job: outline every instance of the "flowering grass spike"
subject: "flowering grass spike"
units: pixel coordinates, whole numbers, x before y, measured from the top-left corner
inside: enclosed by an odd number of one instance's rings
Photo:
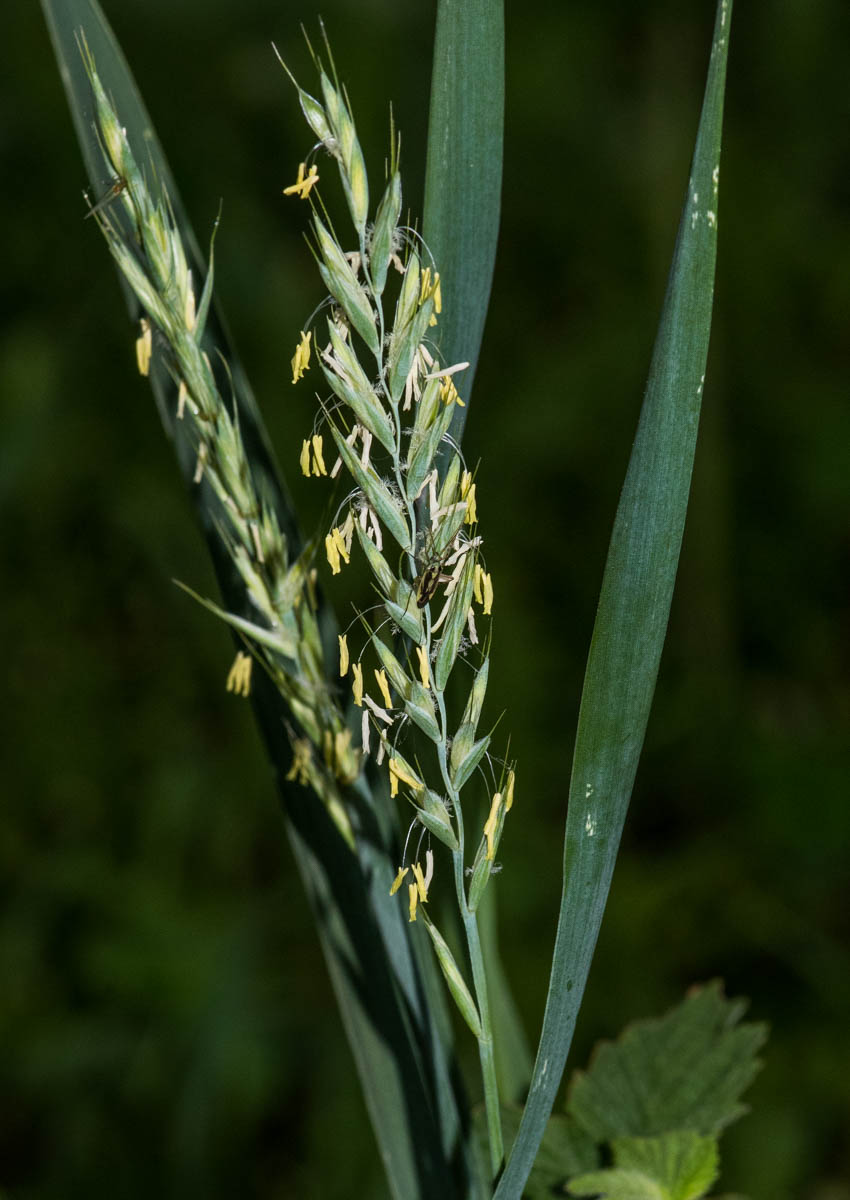
[[[395,896],[405,880],[409,923],[423,918],[449,991],[479,1043],[493,1171],[499,1168],[503,1155],[486,976],[475,912],[490,879],[513,788],[514,772],[490,759],[491,735],[477,736],[490,665],[477,623],[492,612],[493,584],[483,565],[476,482],[448,432],[455,406],[462,406],[463,372],[469,363],[441,363],[439,341],[442,290],[439,268],[418,233],[401,223],[402,196],[398,139],[392,129],[386,182],[372,222],[369,218],[369,184],[348,98],[317,58],[321,101],[304,90],[289,73],[318,147],[336,160],[353,228],[349,242],[337,235],[314,186],[319,168],[299,165],[297,183],[284,191],[310,200],[314,253],[328,296],[301,334],[292,362],[293,382],[301,381],[313,346],[326,387],[314,432],[302,442],[299,464],[305,477],[349,475],[347,495],[323,541],[332,575],[341,574],[356,548],[365,556],[383,613],[379,620],[359,614],[364,636],[359,654],[341,636],[339,671],[344,678],[351,667],[353,704],[362,709],[360,753],[385,763],[390,794],[410,804],[408,835],[390,895]],[[440,880],[432,840],[450,857],[453,886],[467,942],[472,988],[429,913],[429,897]],[[487,798],[473,861],[467,864],[465,810],[483,808],[473,785],[482,777]],[[452,720],[447,695],[450,680],[465,693],[460,720]],[[320,451],[324,435],[335,445],[337,458],[328,473]]]

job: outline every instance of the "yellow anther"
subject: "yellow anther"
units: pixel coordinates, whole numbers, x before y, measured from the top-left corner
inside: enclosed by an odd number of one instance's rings
[[[420,306],[431,296],[431,272],[430,267],[426,267],[421,273],[420,280],[420,289],[419,304]]]
[[[309,777],[308,768],[311,762],[311,748],[308,739],[296,739],[292,746],[294,755],[292,765],[286,777],[286,781],[292,781],[297,779],[299,783],[305,786],[309,783]]]
[[[251,656],[240,651],[238,652],[228,675],[226,685],[226,690],[245,697],[250,695],[251,676],[253,660]]]
[[[512,768],[508,773],[507,781],[504,795],[505,801],[505,812],[510,811],[513,803],[514,795],[515,772]]]
[[[493,587],[490,573],[485,573],[482,580],[483,588],[483,611],[484,615],[491,615],[493,600]]]
[[[480,564],[476,564],[473,580],[473,594],[476,601],[483,606],[484,615],[490,615],[494,596],[491,576],[482,569]]]
[[[408,885],[409,901],[409,923],[416,921],[416,911],[419,898],[419,892],[418,887],[415,883]]]
[[[349,665],[349,651],[347,643],[347,635],[338,635],[340,664],[339,669],[340,677],[344,677],[347,673]]]
[[[389,895],[393,896],[399,890],[402,882],[410,869],[407,867],[401,867],[398,872],[391,887]]]
[[[303,476],[310,477],[310,443],[308,439],[305,439],[302,444],[302,449],[299,458],[299,462]]]
[[[395,757],[391,757],[389,763],[390,774],[395,776],[400,780],[417,790],[422,788],[422,782],[410,772],[402,760]]]
[[[299,165],[296,183],[282,190],[284,195],[291,195],[296,194],[303,199],[308,196],[313,186],[318,183],[319,179],[318,171],[315,164],[311,165],[309,172],[305,175],[306,164],[302,161]]]
[[[353,682],[352,686],[354,703],[357,707],[362,707],[363,703],[363,693],[364,689],[362,665],[355,662],[352,666]]]
[[[376,669],[374,673],[379,688],[386,707],[391,708],[392,702],[386,675],[384,669],[378,670]]]
[[[340,555],[347,565],[350,561],[350,555],[346,539],[342,531],[338,526],[333,528],[331,535]]]
[[[499,809],[502,799],[502,794],[497,791],[494,795],[489,815],[483,829],[484,834],[487,840],[488,847],[486,856],[488,860],[492,861],[495,854],[495,838],[497,827]]]
[[[461,407],[465,407],[465,403],[461,399],[454,384],[449,376],[445,376],[442,383],[439,394],[440,398],[447,406],[453,403],[457,404]]]
[[[313,434],[312,438],[313,460],[313,474],[317,476],[325,476],[327,473],[323,457],[323,440],[322,435]]]
[[[464,523],[470,525],[477,523],[476,484],[472,483],[465,494],[461,488],[461,493],[467,504],[467,510],[464,519]]]
[[[146,318],[141,318],[141,330],[136,342],[136,355],[138,370],[143,377],[147,377],[149,373],[152,350],[152,331],[150,321]]]
[[[420,864],[417,862],[413,867],[413,872],[420,900],[423,904],[427,902],[428,896],[426,880]]]
[[[419,662],[420,677],[423,687],[427,689],[430,683],[429,660],[427,648],[422,646],[417,646],[417,654]]]
[[[332,533],[325,536],[325,546],[327,559],[334,575],[340,573],[341,568],[339,547]]]
[[[304,373],[309,367],[311,348],[310,344],[312,335],[312,331],[305,332],[301,330],[301,337],[291,362],[292,373],[293,373],[292,383],[295,384],[302,378]]]
[[[421,780],[412,773],[403,760],[391,755],[389,763],[390,796],[394,797],[398,795],[399,783],[403,783],[412,788],[418,794],[424,786]]]

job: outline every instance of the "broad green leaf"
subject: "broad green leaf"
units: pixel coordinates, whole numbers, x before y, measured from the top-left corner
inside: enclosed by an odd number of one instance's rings
[[[398,1197],[481,1195],[481,1186],[461,1134],[449,1022],[431,951],[410,936],[399,905],[386,904],[393,873],[396,821],[380,790],[370,792],[362,779],[348,797],[357,818],[357,857],[349,851],[318,799],[306,789],[284,783],[291,754],[282,730],[289,717],[277,692],[261,673],[257,675],[251,700],[278,782],[295,857],[315,913],[319,935],[392,1191]],[[167,190],[195,279],[203,281],[207,272],[165,158],[124,57],[96,0],[41,0],[94,195],[101,198],[110,183],[92,124],[91,92],[75,37],[83,30],[105,88],[115,104],[136,157]],[[257,486],[275,512],[294,558],[303,544],[250,389],[213,302],[203,339],[222,394],[235,396],[241,430]],[[252,617],[243,589],[220,536],[213,500],[205,486],[191,489],[228,613]],[[174,443],[183,477],[192,480],[196,450],[176,419],[177,387],[164,369],[152,372],[152,382],[164,427]],[[331,613],[324,608],[321,615],[328,662],[334,661],[335,628]],[[132,319],[140,316],[137,302],[122,283]],[[81,235],[97,239],[97,230],[83,225],[81,210]],[[116,223],[123,219],[120,206],[112,205]]]
[[[458,385],[463,400],[469,401],[482,339],[493,274],[499,225],[502,175],[504,104],[504,0],[438,0],[432,79],[426,172],[423,233],[441,276],[443,312],[435,331],[443,363],[470,362]],[[460,442],[467,408],[458,407],[453,416],[451,433]]]
[[[745,1003],[725,1000],[720,983],[715,982],[692,990],[682,1003],[659,1019],[638,1021],[629,1026],[614,1043],[603,1043],[595,1051],[587,1072],[575,1072],[570,1085],[567,1109],[593,1138],[601,1143],[625,1135],[646,1137],[683,1127],[702,1134],[716,1134],[746,1111],[738,1098],[752,1080],[760,1065],[756,1056],[767,1035],[763,1024],[739,1024]]]
[[[686,512],[709,338],[716,248],[720,144],[731,0],[719,0],[706,90],[689,181],[639,425],[615,521],[586,670],[574,754],[567,813],[562,900],[542,1033],[522,1125],[496,1194],[497,1200],[519,1200],[557,1094],[599,931],[648,719],[666,629]]]
[[[701,1136],[689,1130],[680,1130],[666,1133],[657,1137],[619,1138],[613,1142],[614,1165],[618,1167],[641,1170],[659,1182],[672,1200],[696,1200],[706,1194],[717,1177],[719,1168],[717,1138]]]
[[[570,1181],[569,1195],[599,1198],[603,1200],[669,1200],[669,1197],[657,1182],[641,1171],[623,1168],[607,1168],[580,1176]]]
[[[718,1151],[716,1138],[702,1137],[690,1131],[673,1131],[659,1137],[617,1139],[613,1145],[614,1167],[577,1176],[569,1181],[570,1194],[581,1196],[600,1196],[608,1200],[701,1200],[718,1175]]]

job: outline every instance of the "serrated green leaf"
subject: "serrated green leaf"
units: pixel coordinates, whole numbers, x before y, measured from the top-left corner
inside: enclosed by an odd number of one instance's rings
[[[643,407],[611,539],[583,687],[567,808],[562,898],[542,1033],[522,1128],[495,1194],[497,1200],[519,1200],[559,1087],[605,907],[622,830],[646,728],[666,630],[686,511],[710,331],[717,232],[717,200],[723,102],[732,1],[718,0],[706,89],[695,150]]]
[[[687,1128],[701,1134],[716,1134],[747,1110],[738,1100],[760,1067],[756,1056],[767,1035],[763,1024],[739,1024],[742,1008],[740,1002],[725,999],[718,981],[691,991],[683,1002],[661,1018],[638,1021],[629,1026],[614,1043],[604,1043],[597,1048],[587,1072],[575,1072],[569,1088],[567,1109],[594,1138],[601,1142],[626,1135],[643,1137],[662,1134],[672,1129]]]
[[[602,1200],[669,1200],[669,1196],[655,1181],[641,1171],[617,1168],[609,1168],[589,1173],[570,1180],[569,1187],[569,1194],[575,1196],[598,1197]]]
[[[702,1137],[690,1131],[674,1131],[660,1137],[616,1139],[612,1146],[614,1167],[581,1175],[569,1181],[570,1194],[581,1196],[600,1196],[608,1200],[701,1200],[718,1175],[718,1152],[716,1138]]]
[[[667,1132],[659,1137],[643,1138],[620,1138],[613,1141],[614,1163],[617,1167],[642,1171],[660,1184],[669,1200],[697,1200],[706,1194],[716,1179],[719,1171],[719,1158],[716,1138],[701,1136],[689,1130]]]

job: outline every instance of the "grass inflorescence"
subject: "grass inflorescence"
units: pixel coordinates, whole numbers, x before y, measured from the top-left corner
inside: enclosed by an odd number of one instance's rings
[[[351,677],[353,704],[362,710],[360,751],[386,766],[391,796],[401,795],[411,804],[410,828],[392,894],[404,888],[409,922],[423,916],[449,990],[480,1046],[493,1168],[498,1168],[502,1155],[486,977],[475,915],[496,864],[496,854],[514,792],[514,768],[490,758],[491,733],[479,730],[489,671],[489,620],[494,600],[492,579],[484,567],[475,480],[449,430],[462,393],[465,362],[442,363],[435,334],[443,307],[439,268],[417,232],[403,223],[398,139],[392,127],[387,176],[373,219],[369,219],[369,183],[350,105],[335,75],[316,60],[322,100],[310,95],[293,78],[303,113],[317,141],[286,192],[311,204],[312,247],[329,297],[301,332],[292,360],[292,383],[298,384],[316,361],[324,387],[315,427],[302,443],[299,460],[304,476],[322,478],[348,477],[349,489],[324,540],[327,560],[335,576],[358,550],[368,563],[381,617],[361,613],[359,651],[351,650],[347,632],[339,637],[340,677]],[[439,843],[451,854],[454,888],[469,952],[472,988],[426,909],[435,869],[433,843]],[[337,163],[354,233],[349,244],[337,235],[319,196],[321,150]],[[489,784],[487,819],[470,840],[463,788],[481,773]],[[458,719],[452,719],[446,693],[460,663],[465,698]]]

